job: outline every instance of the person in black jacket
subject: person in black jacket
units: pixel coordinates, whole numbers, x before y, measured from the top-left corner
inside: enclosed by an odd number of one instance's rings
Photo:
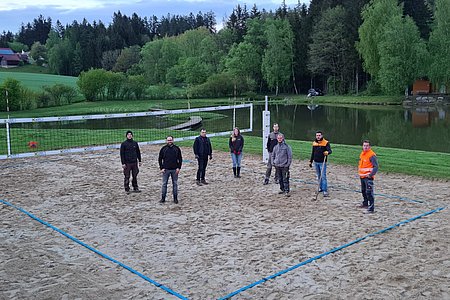
[[[312,167],[312,163],[314,162],[315,169],[318,180],[319,188],[319,192],[323,192],[324,198],[329,196],[327,188],[326,167],[326,157],[332,153],[331,147],[329,142],[323,137],[323,133],[320,131],[316,131],[316,138],[312,144],[312,151],[309,166]]]
[[[159,165],[162,175],[162,194],[161,198],[160,203],[164,203],[166,198],[167,190],[167,186],[169,177],[173,178],[172,179],[173,191],[173,195],[174,203],[178,203],[178,175],[180,171],[182,164],[182,158],[181,149],[177,146],[173,144],[174,139],[173,136],[167,136],[166,141],[167,144],[161,148],[158,159]]]
[[[272,156],[273,148],[278,144],[277,137],[280,132],[279,131],[279,126],[276,122],[273,125],[273,132],[270,133],[267,140],[266,148],[268,152],[269,156],[267,166],[264,183],[265,186],[269,183],[269,179],[271,174],[273,164],[272,163]],[[277,185],[279,180],[278,178],[278,174],[279,173],[275,172],[275,182]]]
[[[198,161],[198,168],[196,180],[197,185],[208,184],[205,179],[206,167],[207,167],[208,159],[212,159],[212,146],[210,140],[206,135],[206,130],[201,128],[200,136],[196,137],[193,145],[193,149],[195,157]]]
[[[133,135],[132,131],[126,131],[126,139],[121,145],[120,150],[120,154],[121,160],[124,176],[124,187],[127,194],[129,194],[130,190],[129,184],[130,180],[130,171],[132,175],[132,184],[134,192],[140,192],[137,181],[137,176],[139,172],[138,162],[139,160],[139,166],[141,166],[141,155],[138,143],[133,140]]]
[[[244,139],[240,132],[239,128],[235,127],[233,130],[233,132],[230,137],[229,142],[229,146],[231,154],[233,166],[233,171],[235,179],[236,178],[240,178],[240,173],[242,156],[243,156],[242,152],[244,145]]]

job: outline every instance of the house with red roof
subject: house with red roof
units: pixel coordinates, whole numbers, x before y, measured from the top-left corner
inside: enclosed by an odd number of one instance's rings
[[[22,62],[21,55],[16,53],[9,48],[0,48],[0,66],[4,68],[15,67],[16,67],[20,64],[21,60]]]

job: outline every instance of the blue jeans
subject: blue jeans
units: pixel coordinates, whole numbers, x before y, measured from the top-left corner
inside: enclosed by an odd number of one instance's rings
[[[231,154],[232,161],[233,165],[233,167],[241,167],[241,162],[243,154],[242,151],[239,155],[232,153]]]
[[[178,190],[177,185],[178,178],[178,174],[176,174],[176,169],[172,169],[172,170],[165,169],[162,179],[162,199],[165,199],[167,192],[167,186],[169,177],[173,178],[172,179],[173,191],[173,197],[176,198],[177,198],[177,194]]]
[[[361,178],[361,192],[363,196],[363,204],[364,206],[368,206],[368,210],[370,211],[374,211],[374,183],[373,179],[365,178]]]
[[[327,192],[327,187],[326,168],[326,162],[325,164],[318,162],[314,162],[314,164],[318,181],[320,180],[321,171],[322,169],[322,164],[323,166],[323,170],[322,177],[320,183],[320,190],[324,192]]]

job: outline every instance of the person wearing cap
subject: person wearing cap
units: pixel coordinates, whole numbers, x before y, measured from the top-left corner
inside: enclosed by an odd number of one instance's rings
[[[130,185],[129,187],[130,179],[130,172],[132,175],[132,186],[134,192],[140,192],[137,181],[137,176],[139,172],[139,166],[141,166],[141,155],[138,143],[133,140],[133,134],[130,130],[126,132],[126,139],[121,145],[120,150],[120,154],[121,160],[124,176],[124,185],[125,191],[128,195],[130,192]]]

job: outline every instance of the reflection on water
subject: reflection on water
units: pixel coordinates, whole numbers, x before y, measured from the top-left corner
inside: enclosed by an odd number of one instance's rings
[[[450,111],[449,106],[417,107],[405,108],[398,106],[383,106],[343,107],[308,105],[272,105],[268,107],[271,112],[271,123],[276,122],[280,124],[281,131],[286,135],[287,139],[310,140],[314,138],[316,130],[322,130],[327,138],[333,143],[359,145],[363,139],[370,139],[373,144],[380,146],[442,152],[450,152]],[[263,106],[256,106],[254,117],[254,135],[261,135]]]

